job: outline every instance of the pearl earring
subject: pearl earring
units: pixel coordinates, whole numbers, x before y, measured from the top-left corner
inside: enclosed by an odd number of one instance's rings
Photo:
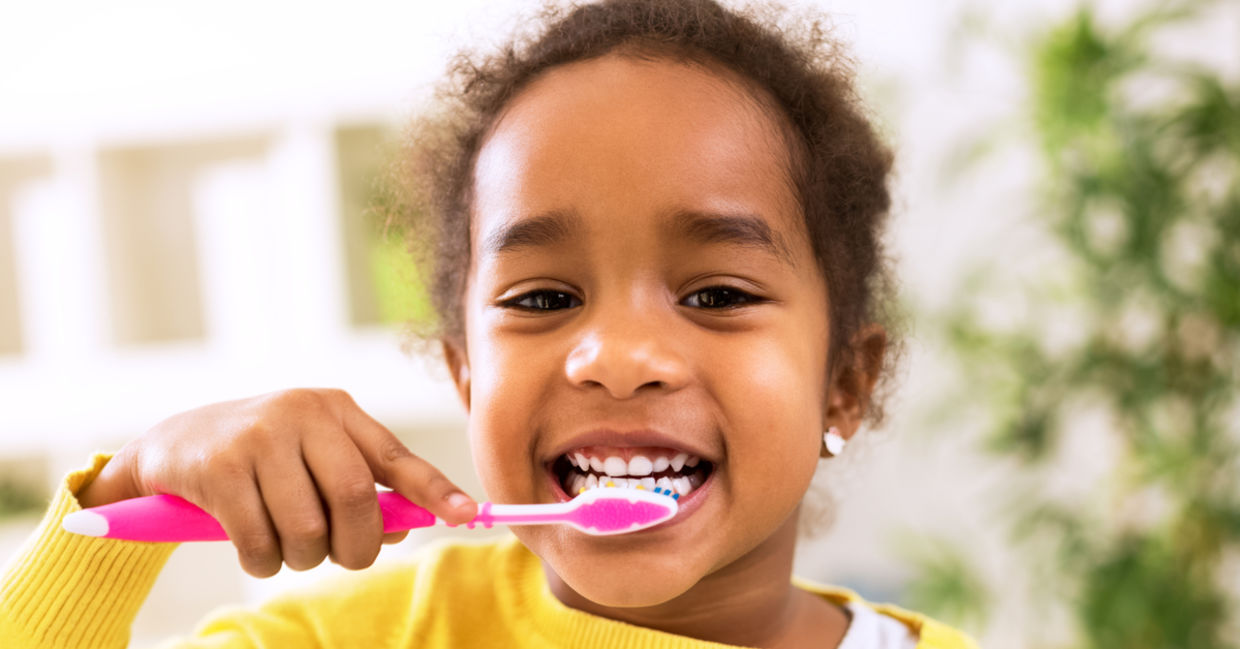
[[[842,451],[846,443],[846,441],[839,432],[838,428],[833,426],[823,433],[823,446],[821,454],[825,457],[834,457],[839,455]]]

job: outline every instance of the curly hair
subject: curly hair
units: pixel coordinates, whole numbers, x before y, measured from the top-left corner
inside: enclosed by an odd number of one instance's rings
[[[470,263],[471,201],[474,164],[481,146],[508,102],[541,74],[555,66],[614,54],[724,68],[764,95],[755,98],[779,112],[787,135],[792,179],[816,261],[826,281],[829,299],[831,373],[848,370],[858,362],[877,375],[879,358],[857,358],[851,341],[866,323],[881,323],[889,332],[884,374],[892,368],[891,282],[881,238],[890,204],[887,182],[892,166],[892,153],[879,139],[855,92],[851,62],[829,35],[823,17],[787,19],[787,11],[775,4],[745,11],[730,10],[711,0],[605,0],[593,4],[543,7],[537,32],[519,34],[497,52],[484,56],[468,52],[456,55],[436,96],[435,110],[415,121],[405,139],[403,153],[390,178],[399,191],[390,197],[388,223],[405,231],[428,284],[431,302],[438,317],[433,330],[420,332],[424,339],[464,343],[463,299]],[[866,417],[881,420],[881,399],[872,396]]]

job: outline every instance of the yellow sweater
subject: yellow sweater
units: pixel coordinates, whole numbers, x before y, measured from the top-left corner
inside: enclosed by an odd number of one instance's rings
[[[354,647],[371,649],[473,646],[479,647],[720,648],[726,646],[660,632],[587,614],[564,606],[549,592],[539,560],[513,537],[499,542],[434,544],[413,560],[377,566],[323,581],[315,590],[280,596],[254,610],[223,609],[207,619],[187,638],[171,641],[167,647],[287,649],[301,647]],[[97,455],[88,469],[68,474],[43,522],[0,576],[0,647],[7,649],[109,649],[126,647],[131,623],[175,545],[95,539],[62,532],[60,521],[66,514],[80,509],[74,494],[103,467],[109,456]],[[905,623],[920,636],[918,649],[976,649],[965,635],[915,613],[880,604],[874,608]],[[835,603],[861,601],[854,593],[797,581],[797,585]]]

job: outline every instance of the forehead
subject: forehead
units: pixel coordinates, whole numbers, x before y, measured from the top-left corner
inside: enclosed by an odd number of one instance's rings
[[[735,74],[703,65],[611,54],[599,58],[558,66],[544,73],[510,101],[481,148],[475,167],[473,211],[475,246],[493,231],[537,214],[574,212],[587,224],[697,213],[750,214],[768,220],[773,230],[804,234],[789,173],[789,156],[776,114]]]

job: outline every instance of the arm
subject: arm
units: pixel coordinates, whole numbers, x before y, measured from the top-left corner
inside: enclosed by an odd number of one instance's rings
[[[473,519],[477,506],[434,467],[408,450],[391,432],[360,409],[343,390],[295,389],[201,407],[167,419],[125,445],[115,456],[97,455],[88,469],[67,475],[41,525],[0,574],[0,646],[9,649],[80,647],[111,649],[127,646],[131,623],[175,546],[83,537],[62,531],[61,520],[69,513],[123,499],[165,493],[189,500],[216,518],[237,548],[241,567],[256,577],[271,576],[283,563],[294,569],[308,569],[328,557],[354,571],[371,566],[382,542],[398,540],[404,533],[384,534],[375,483],[385,484],[447,522],[463,523]],[[303,634],[322,634],[325,623],[351,627],[361,607],[376,608],[372,591],[360,589],[356,609],[323,611],[306,601]],[[263,646],[262,633],[283,630],[288,617],[275,616],[257,634],[243,630],[194,645],[218,647]]]
[[[65,514],[82,509],[75,495],[98,474],[111,456],[98,454],[87,468],[68,474],[58,489],[44,518],[17,554],[8,561],[0,575],[0,645],[8,649],[45,649],[91,647],[102,649],[127,647],[131,625],[160,571],[176,546],[172,544],[152,544],[89,538],[64,532],[59,523]]]
[[[111,456],[98,453],[88,467],[65,476],[44,518],[19,552],[8,561],[0,575],[0,647],[7,649],[120,649],[128,646],[131,624],[176,545],[97,539],[63,532],[60,522],[64,515],[81,509],[76,494],[99,474]],[[414,575],[411,565],[399,565],[338,576],[306,592],[277,597],[255,609],[224,608],[207,617],[189,637],[177,638],[160,645],[162,649],[319,647],[339,642],[352,646],[381,647],[411,633],[411,587]]]

